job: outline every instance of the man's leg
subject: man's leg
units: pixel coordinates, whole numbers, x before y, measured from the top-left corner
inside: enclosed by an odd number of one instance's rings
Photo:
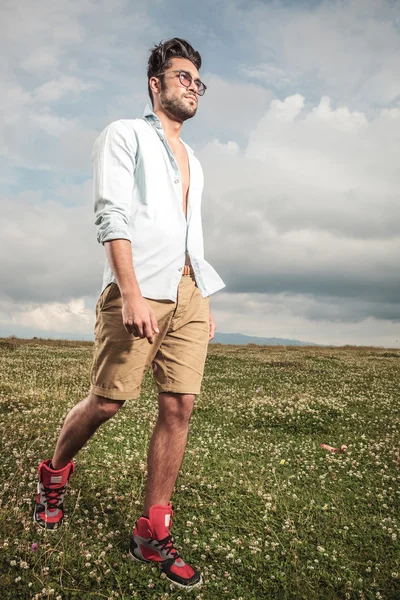
[[[144,515],[148,516],[150,507],[158,504],[167,505],[170,500],[177,477],[182,464],[188,438],[189,424],[195,400],[195,396],[191,394],[160,393],[158,398],[159,410],[157,422],[152,435],[148,455],[148,473],[144,506]]]
[[[65,420],[57,442],[56,447],[52,461],[52,467],[56,470],[64,468],[92,436],[100,425],[115,415],[124,402],[112,400],[90,393],[87,397],[77,404],[68,414]]]
[[[173,512],[172,505],[169,501],[183,460],[187,442],[190,420],[195,398],[195,394],[161,393],[159,397],[159,413],[157,422],[153,432],[148,455],[148,474],[144,510],[144,516],[140,517],[136,523],[130,545],[130,553],[133,558],[141,562],[154,562],[159,564],[169,580],[181,588],[189,589],[200,586],[202,582],[201,574],[183,560],[174,545],[169,529],[172,523]]]
[[[34,521],[42,528],[53,530],[62,525],[64,515],[63,504],[65,490],[70,477],[76,468],[72,460],[75,455],[95,432],[100,425],[113,416],[125,402],[110,400],[91,393],[88,397],[77,404],[67,415],[58,439],[53,459],[47,459],[40,464],[38,470],[39,479],[34,512]]]

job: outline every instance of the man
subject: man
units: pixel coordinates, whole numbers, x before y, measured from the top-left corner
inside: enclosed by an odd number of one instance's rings
[[[196,395],[200,392],[208,343],[214,336],[215,326],[209,307],[209,295],[224,287],[224,283],[204,258],[201,217],[202,169],[192,150],[180,137],[183,122],[195,116],[200,98],[206,89],[199,76],[201,57],[186,40],[174,38],[153,48],[148,63],[148,89],[153,109],[147,105],[142,119],[117,120],[104,129],[95,142],[93,152],[95,221],[98,241],[104,245],[106,254],[102,291],[96,307],[95,342],[89,395],[72,409],[65,419],[53,457],[42,462],[38,468],[39,478],[34,520],[41,528],[54,529],[62,525],[64,491],[75,468],[72,459],[102,423],[114,416],[126,400],[138,399],[145,370],[151,365],[158,392],[158,418],[150,444],[147,463],[148,469],[143,514],[136,522],[130,544],[130,555],[136,560],[158,564],[171,582],[186,589],[202,584],[201,575],[179,556],[169,530],[173,513],[170,500],[186,447],[190,419]]]

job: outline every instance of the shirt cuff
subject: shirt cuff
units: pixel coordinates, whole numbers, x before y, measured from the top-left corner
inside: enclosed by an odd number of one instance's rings
[[[107,230],[104,232],[98,233],[97,237],[97,241],[103,245],[106,241],[111,241],[115,239],[127,239],[131,243],[131,238],[128,232],[124,229],[115,229],[111,230]]]

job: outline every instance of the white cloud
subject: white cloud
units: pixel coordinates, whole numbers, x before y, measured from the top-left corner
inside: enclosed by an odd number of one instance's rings
[[[213,150],[217,153],[232,155],[237,155],[240,151],[239,145],[234,141],[229,141],[226,143],[221,143],[218,139],[214,139],[211,143]]]
[[[304,96],[297,94],[285,98],[282,102],[278,99],[271,101],[270,108],[267,114],[269,118],[278,122],[292,122],[301,112],[304,106]]]
[[[59,59],[56,51],[54,53],[54,47],[44,46],[43,47],[36,49],[33,53],[22,59],[20,64],[22,69],[29,73],[36,74],[41,74],[47,72],[55,72],[59,64]]]
[[[400,53],[400,38],[398,28],[399,16],[398,3],[387,0],[331,0],[311,7],[306,4],[293,4],[254,2],[251,6],[233,5],[226,6],[226,19],[242,37],[245,33],[252,40],[254,47],[252,55],[257,62],[241,66],[241,71],[279,89],[283,85],[318,89],[340,101],[366,107],[372,104],[384,105],[395,101],[400,94],[400,80],[398,76],[398,57]]]
[[[49,112],[44,112],[40,114],[30,114],[30,120],[31,124],[38,129],[42,130],[46,133],[51,136],[58,136],[64,132],[68,131],[71,127],[76,126],[76,121],[53,114]]]
[[[313,109],[307,119],[311,121],[313,120],[317,121],[328,122],[337,129],[345,131],[352,130],[359,131],[369,124],[366,117],[362,112],[356,111],[350,111],[347,106],[340,107],[335,110],[331,106],[331,99],[325,95],[321,100],[319,105]]]
[[[400,249],[398,188],[400,183],[396,155],[400,140],[400,119],[397,111],[383,111],[371,120],[359,111],[352,111],[347,107],[333,108],[325,96],[317,106],[306,109],[303,96],[297,94],[282,101],[275,100],[250,135],[248,145],[242,153],[221,152],[221,145],[218,141],[207,144],[199,154],[206,176],[206,193],[204,209],[207,254],[228,282],[228,291],[262,293],[313,294],[320,305],[326,301],[326,297],[353,298],[361,302],[368,296],[371,302],[366,309],[351,313],[352,320],[371,317],[384,318],[380,303],[398,320],[400,314],[390,308],[400,292],[398,257]],[[322,310],[313,306],[315,315]]]
[[[271,92],[259,85],[238,80],[231,81],[210,72],[204,72],[201,76],[208,88],[204,97],[200,98],[199,106],[194,125],[197,131],[204,133],[204,130],[209,136],[214,137],[216,131],[228,132],[232,135],[248,135],[249,130],[253,128],[255,123],[265,112],[273,96]]]
[[[94,321],[94,313],[93,309],[86,309],[83,298],[73,299],[67,303],[59,303],[53,302],[42,304],[22,304],[14,308],[11,314],[7,311],[7,305],[0,301],[0,325],[24,327],[37,330],[67,333],[68,332],[75,333],[79,331],[82,334],[89,334],[93,333]]]
[[[146,4],[141,0],[115,0],[111,8],[107,0],[74,0],[63,2],[22,0],[17,3],[6,0],[0,8],[0,85],[2,89],[0,109],[4,117],[0,124],[0,153],[15,166],[32,168],[63,169],[62,160],[51,165],[52,156],[66,154],[66,168],[82,170],[73,155],[87,151],[86,138],[81,149],[77,136],[82,130],[84,139],[88,130],[90,140],[95,141],[91,131],[106,125],[101,117],[108,104],[113,105],[109,98],[126,88],[134,66],[145,51],[135,47],[151,30],[156,36],[160,35],[160,27],[151,21],[144,10]],[[83,96],[94,98],[96,91],[102,91],[101,99],[84,112],[77,101]],[[53,105],[61,100],[65,103],[61,109]],[[65,139],[57,139],[65,133]]]
[[[3,280],[1,292],[4,300],[8,299],[18,304],[29,302],[39,304],[50,302],[69,302],[73,299],[99,293],[101,285],[101,279],[105,256],[103,247],[97,243],[91,194],[87,196],[91,186],[89,181],[77,186],[60,186],[59,198],[65,201],[65,195],[70,192],[75,194],[76,205],[61,204],[57,199],[45,200],[41,192],[26,192],[10,198],[2,197],[2,235],[0,239],[0,264]]]
[[[46,104],[58,101],[64,96],[71,93],[75,96],[79,96],[80,93],[86,91],[100,89],[100,83],[89,82],[85,82],[77,77],[69,76],[60,76],[59,78],[48,81],[36,88],[33,93],[33,101],[42,104]]]
[[[57,67],[64,52],[71,44],[77,44],[84,38],[85,30],[80,20],[83,15],[93,12],[96,8],[96,3],[91,0],[71,0],[67,2],[53,2],[49,0],[21,0],[17,3],[6,0],[2,2],[1,13],[1,47],[8,52],[2,54],[7,57],[9,71],[17,64],[21,68],[34,75],[39,75],[46,71],[53,70]],[[7,66],[5,60],[3,66]]]

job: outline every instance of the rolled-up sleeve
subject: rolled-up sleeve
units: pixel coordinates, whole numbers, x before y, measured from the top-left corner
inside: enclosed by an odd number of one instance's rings
[[[95,218],[95,224],[97,228],[97,239],[100,244],[115,239],[126,239],[131,241],[129,224],[132,211],[132,194],[134,183],[135,160],[137,145],[135,133],[121,121],[115,121],[106,127],[95,141],[92,154],[93,174],[93,195]]]

